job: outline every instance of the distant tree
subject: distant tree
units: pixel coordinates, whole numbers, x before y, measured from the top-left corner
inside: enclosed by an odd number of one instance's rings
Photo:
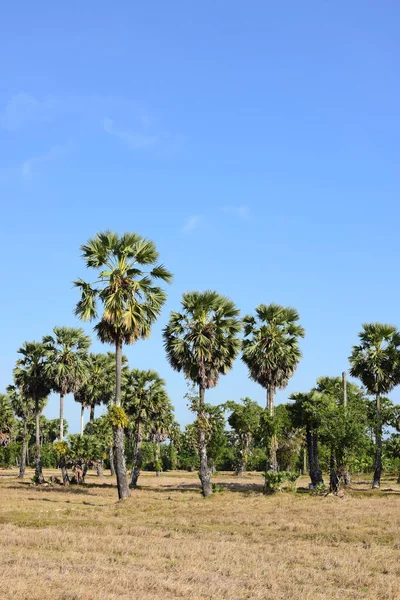
[[[382,471],[382,431],[381,396],[388,393],[400,383],[400,333],[395,326],[381,323],[363,324],[363,330],[359,333],[360,343],[353,347],[352,353],[349,359],[351,367],[350,372],[352,376],[358,378],[366,388],[368,393],[375,396],[376,408],[375,442],[376,444],[374,472],[372,487],[379,488]]]
[[[76,392],[84,384],[88,377],[87,358],[87,352],[91,342],[89,337],[85,334],[81,328],[63,327],[54,327],[53,332],[53,336],[50,335],[44,336],[43,340],[48,352],[47,372],[52,389],[60,395],[60,431],[59,435],[60,441],[63,441],[64,435],[63,430],[64,398],[67,394]]]
[[[270,416],[274,418],[274,400],[277,389],[284,389],[287,385],[289,380],[294,373],[301,358],[299,339],[305,336],[305,329],[298,323],[299,315],[295,309],[274,304],[267,305],[261,304],[256,309],[256,315],[247,315],[244,319],[244,338],[242,346],[242,359],[248,368],[250,377],[266,390],[266,409]],[[276,454],[277,450],[276,437],[272,436],[270,452],[267,448],[267,461],[266,472],[278,469]]]
[[[306,437],[306,441],[309,471],[311,482],[314,487],[319,484],[324,483],[320,466],[319,457],[319,438],[320,430],[326,411],[326,406],[329,401],[327,397],[315,390],[305,393],[295,393],[290,396],[290,400],[295,401],[290,410],[294,427],[304,428]]]
[[[142,446],[144,439],[150,439],[158,445],[162,440],[162,435],[168,426],[172,411],[165,387],[165,382],[155,370],[147,370],[133,369],[124,374],[124,381],[122,399],[122,403],[130,419],[132,435],[134,440],[133,447],[133,461],[130,486],[136,488],[142,464]]]
[[[90,422],[85,426],[84,435],[90,435],[95,437],[102,450],[101,457],[94,465],[96,468],[98,476],[103,476],[103,471],[104,459],[110,455],[110,450],[113,444],[113,429],[107,414],[94,419],[92,423]]]
[[[96,354],[90,353],[87,360],[87,367],[89,376],[83,385],[74,393],[74,400],[81,404],[81,436],[83,433],[83,411],[85,407],[90,408],[90,424],[94,423],[95,407],[103,404],[107,405],[112,402],[115,392],[115,358],[111,353],[103,354]]]
[[[75,312],[82,320],[94,320],[98,315],[96,305],[99,301],[103,307],[103,313],[94,329],[102,343],[115,344],[116,376],[115,409],[112,413],[114,426],[114,449],[119,499],[130,497],[125,464],[123,416],[121,406],[122,344],[132,344],[149,336],[152,326],[159,316],[166,299],[166,294],[154,281],[159,280],[169,283],[173,276],[163,265],[156,265],[159,255],[154,243],[134,233],[126,233],[119,238],[118,234],[107,231],[98,234],[81,247],[86,266],[97,270],[97,280],[93,285],[80,279],[74,284],[81,289],[82,295]]]
[[[36,429],[36,437],[35,450],[36,458],[35,479],[37,483],[43,483],[44,479],[43,475],[41,459],[40,432],[39,418],[42,411],[47,402],[47,398],[50,392],[50,387],[46,367],[46,363],[48,355],[46,347],[43,343],[33,342],[25,342],[18,352],[21,356],[17,361],[16,366],[13,372],[15,384],[24,398],[32,400],[34,404],[34,408]]]
[[[25,397],[17,385],[9,385],[7,388],[7,392],[11,403],[12,409],[17,417],[22,420],[23,426],[21,455],[18,478],[23,479],[25,474],[28,446],[28,423],[33,419],[35,408],[33,399],[29,397]]]
[[[10,441],[12,432],[15,426],[15,422],[12,404],[11,400],[9,395],[4,394],[0,394],[0,446],[6,446]]]
[[[343,399],[343,388],[342,377],[320,377],[314,390],[325,397],[326,402],[321,404],[321,416],[319,434],[321,441],[328,446],[330,454],[330,491],[337,494],[341,482],[346,480],[348,473],[348,464],[353,450],[360,449],[365,445],[367,420],[367,403],[364,393],[358,386],[347,382],[347,404],[345,405]]]
[[[231,401],[226,402],[224,406],[230,411],[228,422],[234,431],[235,441],[236,475],[242,476],[246,470],[251,445],[260,427],[260,422],[262,410],[258,403],[247,397],[241,399],[241,404]]]
[[[187,380],[198,386],[198,401],[191,407],[197,414],[198,447],[200,459],[200,469],[199,474],[203,495],[207,496],[212,493],[211,478],[211,471],[208,464],[207,453],[207,422],[205,414],[205,390],[216,386],[220,376],[226,374],[231,368],[240,348],[239,334],[241,330],[241,323],[239,319],[239,311],[233,302],[213,291],[193,292],[183,294],[181,312],[172,312],[169,322],[163,331],[164,343],[169,361],[173,369],[183,373]]]

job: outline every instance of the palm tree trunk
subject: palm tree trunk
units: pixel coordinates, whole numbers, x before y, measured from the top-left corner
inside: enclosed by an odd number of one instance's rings
[[[155,458],[156,476],[158,477],[161,475],[162,469],[160,462],[160,453],[161,455],[160,448],[160,443],[158,442],[156,442],[155,451]]]
[[[376,396],[376,449],[374,469],[374,474],[373,479],[372,488],[380,488],[380,482],[382,471],[382,426],[381,413],[380,396],[378,393]]]
[[[330,492],[336,495],[338,494],[340,486],[340,478],[338,475],[336,465],[336,460],[334,450],[335,449],[331,448],[330,455]]]
[[[138,423],[136,439],[133,461],[131,476],[130,487],[136,490],[138,479],[140,475],[140,471],[142,464],[142,441],[143,443],[142,434],[142,424],[140,419]]]
[[[212,494],[211,475],[211,470],[208,465],[207,452],[206,433],[203,425],[205,420],[204,409],[204,401],[205,391],[203,387],[199,385],[199,394],[200,408],[198,414],[198,445],[200,460],[200,465],[199,476],[201,483],[203,496],[206,497]]]
[[[111,446],[109,452],[109,457],[111,476],[114,477],[115,475],[115,468],[114,457],[114,453],[113,446]]]
[[[115,466],[117,481],[118,495],[120,500],[130,497],[130,491],[127,479],[124,442],[124,431],[122,426],[114,426],[114,444]],[[122,364],[122,342],[119,340],[116,341],[116,387],[115,406],[121,406],[121,386]]]
[[[278,471],[277,456],[277,439],[275,435],[273,435],[270,442],[270,446],[266,448],[267,462],[266,467],[266,471],[270,470],[274,471]],[[276,390],[272,385],[267,388],[267,410],[269,413],[270,417],[274,418],[274,398]]]
[[[324,483],[319,463],[318,442],[318,432],[314,431],[312,434],[312,441],[313,463],[313,468],[314,472],[313,476],[314,480],[312,484],[317,485],[321,483]]]
[[[64,394],[62,393],[60,393],[60,434],[59,432],[60,441],[63,441],[64,434],[63,425],[64,404]]]
[[[38,401],[39,400],[35,399],[35,420],[36,428],[35,461],[35,474],[36,482],[42,484],[44,481],[41,458],[40,439],[40,433],[39,412],[39,408]]]
[[[90,406],[90,435],[93,435],[94,417],[95,413],[95,405],[93,402]]]
[[[19,469],[19,473],[18,478],[23,479],[24,477],[26,466],[27,444],[27,421],[26,417],[24,417],[23,422],[23,432],[22,447],[20,464]]]
[[[83,436],[84,424],[84,405],[82,402],[81,407],[80,425],[80,435]]]

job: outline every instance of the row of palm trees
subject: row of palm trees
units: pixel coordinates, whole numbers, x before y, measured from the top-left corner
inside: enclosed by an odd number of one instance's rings
[[[84,360],[90,341],[81,329],[55,328],[53,336],[46,336],[40,344],[34,342],[24,345],[14,376],[15,382],[34,403],[36,419],[40,411],[40,403],[48,395],[50,386],[42,371],[51,370],[51,388],[60,394],[61,415],[64,395],[73,392],[82,404],[95,405],[94,398],[110,403],[109,417],[113,427],[114,458],[119,499],[127,498],[130,494],[126,470],[124,446],[124,427],[126,423],[126,404],[122,407],[123,346],[148,337],[152,326],[159,316],[167,295],[158,283],[171,283],[172,275],[160,261],[154,243],[136,234],[126,233],[120,236],[107,230],[91,239],[81,248],[85,265],[95,273],[93,283],[80,279],[74,282],[82,294],[74,312],[81,320],[95,322],[94,330],[101,342],[115,345],[114,374],[102,382],[95,377],[85,378]],[[274,304],[257,306],[254,315],[248,315],[241,319],[239,310],[231,300],[213,291],[183,293],[180,311],[173,312],[162,333],[167,357],[173,369],[183,373],[185,379],[197,387],[198,395],[195,403],[200,469],[199,474],[204,497],[212,493],[211,474],[207,457],[207,420],[205,412],[205,391],[217,385],[220,376],[228,373],[241,350],[243,362],[247,365],[250,377],[266,390],[266,412],[273,421],[276,390],[285,388],[301,360],[300,341],[305,333],[296,310]],[[376,395],[377,415],[377,449],[374,482],[380,480],[382,443],[379,416],[380,397],[400,382],[400,335],[395,327],[378,324],[364,325],[359,345],[354,347],[351,359],[351,374],[360,379],[370,393]],[[266,473],[277,470],[275,439],[273,435],[268,443]],[[141,433],[138,426],[136,445],[137,462],[140,466]],[[136,387],[133,405],[139,405],[140,392]],[[36,467],[36,475],[41,481],[39,456]],[[136,478],[134,466],[130,482],[134,487]],[[97,362],[93,359],[91,372],[95,372]],[[143,382],[143,388],[151,384]],[[110,356],[107,363],[111,369]]]

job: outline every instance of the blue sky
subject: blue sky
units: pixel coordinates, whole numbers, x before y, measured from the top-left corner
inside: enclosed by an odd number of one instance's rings
[[[185,290],[212,288],[234,299],[245,315],[260,303],[276,302],[297,307],[307,334],[302,346],[304,357],[287,389],[277,395],[284,402],[290,392],[310,389],[318,375],[336,375],[348,367],[348,357],[363,321],[386,321],[399,325],[398,249],[400,128],[399,109],[399,4],[393,1],[311,2],[220,1],[88,2],[83,3],[15,2],[3,7],[0,29],[0,193],[2,209],[0,245],[2,264],[0,363],[0,389],[10,383],[17,349],[26,340],[39,339],[56,325],[79,325],[72,312],[79,295],[70,282],[86,274],[78,247],[99,230],[135,231],[156,241],[162,260],[175,275],[164,312],[150,339],[125,350],[131,366],[157,369],[165,378],[181,424],[192,419],[185,405],[186,382],[167,365],[160,331]],[[208,398],[215,403],[248,395],[264,404],[264,390],[248,380],[246,368],[239,361]],[[77,431],[79,407],[68,397],[65,410],[72,431]],[[57,417],[57,398],[50,399],[46,416]],[[93,351],[108,350],[93,340]]]

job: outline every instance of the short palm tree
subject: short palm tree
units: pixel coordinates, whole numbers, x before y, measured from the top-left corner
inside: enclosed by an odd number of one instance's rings
[[[11,439],[11,435],[13,431],[15,425],[15,421],[12,403],[11,399],[9,394],[0,394],[0,446],[4,445],[8,445]]]
[[[89,336],[85,335],[81,328],[63,327],[54,327],[53,331],[53,335],[44,336],[43,341],[47,349],[48,357],[47,370],[52,389],[60,395],[60,441],[63,441],[64,398],[67,394],[76,392],[85,382],[88,377],[87,360],[87,351],[90,346],[91,341]]]
[[[25,342],[18,352],[22,356],[17,361],[16,366],[13,372],[15,384],[24,398],[32,400],[34,405],[36,437],[35,452],[36,467],[35,472],[35,478],[37,483],[43,483],[44,479],[42,470],[40,440],[40,415],[47,401],[47,398],[51,390],[47,373],[47,363],[48,355],[46,347],[43,343],[33,342]]]
[[[376,422],[375,435],[376,443],[374,473],[372,487],[379,488],[382,470],[382,432],[381,399],[382,395],[388,393],[400,383],[400,333],[394,325],[378,323],[363,324],[363,330],[359,333],[360,343],[353,347],[349,360],[351,365],[350,374],[360,380],[370,394],[375,396],[376,402]]]
[[[148,370],[132,369],[131,371],[127,371],[124,377],[123,405],[130,419],[134,437],[133,463],[132,468],[130,486],[135,489],[139,478],[142,460],[142,447],[144,434],[144,430],[148,431],[152,427],[155,420],[160,417],[163,407],[163,400],[168,398],[165,389],[165,382],[155,370]]]
[[[250,377],[266,390],[266,408],[270,416],[274,417],[274,399],[277,389],[284,389],[287,385],[290,378],[294,373],[302,356],[299,347],[299,339],[305,336],[305,329],[298,323],[299,315],[295,309],[274,304],[267,305],[261,304],[256,309],[256,316],[249,315],[244,318],[244,338],[242,346],[242,359],[248,368]],[[267,450],[267,470],[277,470],[276,449],[276,442],[274,437],[271,443],[271,448]]]
[[[86,266],[97,271],[97,277],[95,283],[88,283],[80,279],[74,284],[81,289],[81,298],[77,305],[75,314],[84,320],[95,320],[98,316],[98,301],[102,306],[102,315],[94,328],[101,342],[115,345],[116,375],[115,406],[120,407],[121,401],[122,349],[124,344],[131,344],[150,335],[151,327],[159,316],[166,299],[166,293],[155,283],[159,280],[170,283],[172,275],[163,265],[157,264],[159,255],[154,243],[134,233],[125,233],[119,238],[118,234],[107,231],[96,235],[81,247]],[[114,451],[119,499],[127,498],[130,494],[126,476],[124,445],[124,432],[121,420],[114,423]]]
[[[111,401],[115,392],[115,359],[110,353],[102,354],[98,354],[90,353],[87,359],[87,368],[89,376],[84,384],[74,393],[74,398],[82,407],[82,412],[85,407],[90,407],[90,421],[89,432],[92,432],[95,413],[95,407],[104,404],[108,405]],[[83,433],[83,421],[81,412],[81,436]]]
[[[216,386],[220,376],[226,374],[231,368],[240,348],[239,334],[241,330],[241,322],[239,318],[239,311],[232,301],[214,291],[192,292],[183,294],[181,312],[171,312],[169,324],[163,329],[164,344],[170,364],[176,370],[183,373],[187,380],[198,386],[199,397],[197,407],[198,443],[200,459],[200,468],[199,475],[201,482],[203,495],[206,496],[212,493],[211,480],[211,470],[208,465],[206,444],[207,422],[205,415],[205,390]]]
[[[7,388],[7,393],[10,399],[12,408],[16,416],[21,419],[23,424],[22,443],[21,455],[18,478],[23,479],[25,474],[28,440],[28,422],[31,421],[34,416],[34,402],[32,398],[26,397],[23,394],[20,388],[16,385],[9,385]]]

